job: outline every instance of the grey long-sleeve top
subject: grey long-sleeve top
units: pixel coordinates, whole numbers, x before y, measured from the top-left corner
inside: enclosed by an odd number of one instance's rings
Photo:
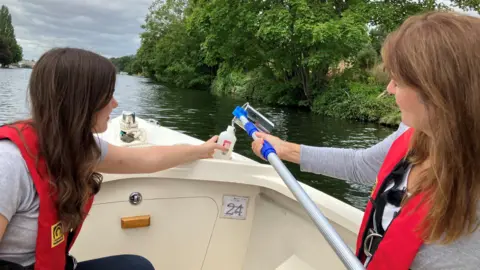
[[[377,144],[366,149],[346,149],[326,147],[317,147],[301,145],[300,152],[300,167],[301,171],[319,174],[341,179],[369,185],[373,185],[375,181],[377,174],[390,147],[394,140],[402,134],[409,127],[401,123],[396,131]]]

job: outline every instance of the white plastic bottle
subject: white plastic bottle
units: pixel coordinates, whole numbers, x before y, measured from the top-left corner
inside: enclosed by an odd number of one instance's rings
[[[235,144],[236,142],[235,130],[233,126],[229,125],[226,130],[221,133],[220,134],[218,139],[217,144],[221,145],[227,148],[228,150],[229,151],[225,152],[219,150],[215,150],[213,157],[217,159],[231,159],[231,155]]]

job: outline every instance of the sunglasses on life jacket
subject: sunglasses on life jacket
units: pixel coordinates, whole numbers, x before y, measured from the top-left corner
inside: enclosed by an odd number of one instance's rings
[[[406,193],[406,188],[399,189],[399,187],[406,176],[407,170],[408,172],[409,162],[405,159],[399,163],[391,173],[388,177],[389,177],[388,181],[394,181],[394,186],[390,189],[386,191],[381,195],[386,201],[386,202],[391,204],[397,207],[400,207],[402,201]]]
[[[387,203],[391,204],[397,207],[400,207],[402,201],[405,195],[406,191],[406,189],[395,189],[393,188],[387,191],[383,194],[381,195],[385,196]]]

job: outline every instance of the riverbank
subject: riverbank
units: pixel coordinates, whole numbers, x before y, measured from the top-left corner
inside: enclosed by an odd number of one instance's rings
[[[344,70],[342,74],[334,75],[325,82],[323,89],[313,89],[312,105],[305,100],[299,101],[291,84],[283,82],[270,78],[257,70],[247,73],[235,71],[231,72],[225,72],[219,71],[211,86],[212,93],[216,95],[228,95],[245,99],[259,101],[266,104],[280,106],[305,107],[314,113],[335,118],[375,123],[387,126],[397,126],[401,120],[400,113],[397,107],[393,96],[384,94],[388,81],[388,77],[380,71],[381,67],[378,65],[372,69],[363,71],[355,68]]]
[[[305,108],[315,113],[339,118],[395,126],[401,121],[392,96],[381,95],[388,83],[377,78],[375,64],[381,61],[380,48],[386,36],[406,18],[423,10],[431,10],[434,6],[425,6],[420,3],[397,11],[397,5],[359,2],[341,6],[311,1],[299,1],[286,6],[278,1],[245,2],[233,4],[227,1],[221,5],[215,2],[194,2],[169,1],[161,5],[152,5],[144,25],[140,47],[134,55],[113,60],[120,70],[133,74],[141,73],[158,83],[173,85],[177,88],[198,89],[208,89],[216,95],[227,95],[281,107]],[[392,20],[391,16],[377,16],[381,14],[403,14]],[[173,15],[170,10],[179,10]]]
[[[315,114],[347,120],[374,123],[390,127],[397,127],[401,120],[401,116],[393,96],[386,94],[386,88],[390,78],[382,71],[381,63],[369,69],[349,68],[330,76],[321,84],[312,90],[312,98],[310,102],[304,98],[299,82],[289,81],[281,81],[262,70],[257,68],[250,72],[244,72],[227,69],[219,69],[216,75],[209,78],[183,80],[173,76],[150,76],[143,74],[141,76],[149,77],[153,82],[162,84],[177,88],[209,91],[216,96],[226,96],[260,102],[267,105],[284,107],[303,108]]]
[[[348,82],[345,88],[339,88],[331,87],[326,91],[318,96],[315,100],[313,106],[312,111],[323,115],[338,118],[377,123],[388,126],[396,126],[400,123],[401,119],[400,113],[392,96],[386,96],[382,94],[385,88],[380,85],[371,85],[358,82]]]

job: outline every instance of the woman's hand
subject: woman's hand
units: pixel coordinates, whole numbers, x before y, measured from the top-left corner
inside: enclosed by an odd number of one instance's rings
[[[275,150],[280,159],[284,159],[283,158],[288,150],[288,143],[285,141],[275,136],[260,132],[255,132],[255,136],[256,135],[258,139],[253,141],[252,144],[252,149],[255,154],[259,157],[265,160],[261,154],[261,150],[263,146],[264,140],[268,141],[273,147]]]
[[[254,132],[258,139],[252,142],[252,149],[255,154],[259,157],[265,160],[261,153],[261,149],[265,140],[272,145],[275,150],[277,155],[280,159],[299,164],[300,162],[300,145],[288,142],[281,139],[272,135],[260,132]]]
[[[228,148],[225,147],[217,144],[218,136],[216,135],[214,136],[204,143],[198,146],[199,152],[199,158],[213,158],[214,150],[217,149],[221,151],[228,151]]]

